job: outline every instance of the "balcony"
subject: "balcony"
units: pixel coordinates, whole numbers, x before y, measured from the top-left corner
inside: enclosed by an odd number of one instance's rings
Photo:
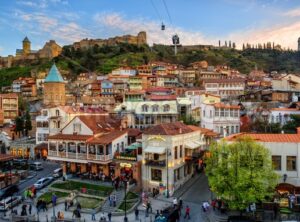
[[[159,167],[166,167],[166,160],[159,160],[149,159],[145,159],[145,165]]]
[[[48,155],[50,157],[54,157],[71,159],[84,160],[105,161],[109,161],[113,159],[113,158],[112,154],[103,155],[97,154],[78,153],[72,152],[64,152],[66,151],[58,152],[53,150],[49,150]]]

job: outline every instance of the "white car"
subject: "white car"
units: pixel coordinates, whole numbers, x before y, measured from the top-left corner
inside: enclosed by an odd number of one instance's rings
[[[22,197],[20,196],[15,196],[11,197],[8,197],[0,202],[0,210],[3,211],[8,210],[8,209],[13,207],[17,205],[22,202]]]
[[[53,177],[44,177],[46,178],[42,178],[37,181],[34,185],[35,188],[37,189],[41,189],[50,184],[54,179]]]

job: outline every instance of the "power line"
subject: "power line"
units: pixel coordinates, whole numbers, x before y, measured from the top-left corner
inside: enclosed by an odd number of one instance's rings
[[[154,8],[154,10],[156,14],[160,21],[162,21],[162,18],[158,10],[153,1],[154,0],[150,0],[153,8]]]
[[[162,0],[165,8],[168,16],[171,24],[172,24],[172,20],[170,14],[166,3],[165,0]]]

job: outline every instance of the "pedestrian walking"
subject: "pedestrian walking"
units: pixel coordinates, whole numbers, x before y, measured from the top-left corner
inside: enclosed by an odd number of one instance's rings
[[[117,198],[115,194],[113,196],[113,206],[116,207],[116,204]]]
[[[56,206],[57,197],[54,192],[52,195],[52,202],[53,206]]]
[[[96,221],[96,220],[95,216],[96,212],[94,208],[92,211],[92,221]]]
[[[137,207],[135,209],[135,220],[138,221],[139,219],[139,211]]]
[[[33,205],[29,204],[29,210],[28,208],[29,214],[30,216],[32,212],[32,206]]]
[[[187,204],[185,211],[185,215],[184,218],[186,218],[190,219],[190,208]]]
[[[110,208],[113,204],[113,196],[111,194],[109,197],[109,202]]]
[[[110,211],[108,214],[108,221],[111,222],[112,213]]]
[[[64,203],[65,209],[66,212],[68,209],[68,201],[66,199]]]
[[[160,214],[158,209],[155,216],[155,219],[159,217]]]
[[[175,196],[173,199],[173,208],[175,209],[177,207],[178,203],[177,198]]]

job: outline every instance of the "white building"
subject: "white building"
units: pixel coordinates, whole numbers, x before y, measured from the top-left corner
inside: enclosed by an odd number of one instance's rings
[[[119,68],[112,70],[112,75],[116,75],[119,76],[117,75],[126,76],[135,76],[137,74],[137,70],[135,69],[133,69],[129,67],[123,67]]]
[[[108,113],[99,108],[83,107],[69,106],[57,106],[59,107],[54,107],[41,110],[41,115],[36,117],[36,144],[45,143],[49,135],[53,135],[59,133],[62,128],[68,123],[76,116],[83,115],[101,115],[108,116]]]
[[[287,177],[286,182],[295,186],[300,186],[300,129],[298,128],[297,134],[251,134],[243,133],[232,135],[226,138],[227,141],[234,141],[240,137],[244,136],[249,137],[265,146],[270,152],[272,156],[272,160],[274,169],[280,176],[280,182],[284,182],[283,178],[285,174]]]
[[[269,110],[269,123],[280,123],[281,126],[285,125],[287,122],[291,120],[290,116],[293,115],[300,115],[300,109],[298,108],[274,108]]]
[[[202,103],[201,106],[201,127],[205,128],[210,129],[217,133],[221,136],[226,136],[232,134],[241,132],[240,131],[240,107],[237,105],[229,105],[221,103],[207,104]]]
[[[195,169],[195,163],[192,157],[204,150],[206,143],[204,134],[202,134],[200,130],[186,125],[180,122],[176,122],[174,123],[161,124],[152,127],[145,130],[142,137],[143,151],[142,179],[143,187],[147,190],[151,190],[154,188],[158,188],[162,192],[168,188],[171,195],[183,184],[190,179]]]

